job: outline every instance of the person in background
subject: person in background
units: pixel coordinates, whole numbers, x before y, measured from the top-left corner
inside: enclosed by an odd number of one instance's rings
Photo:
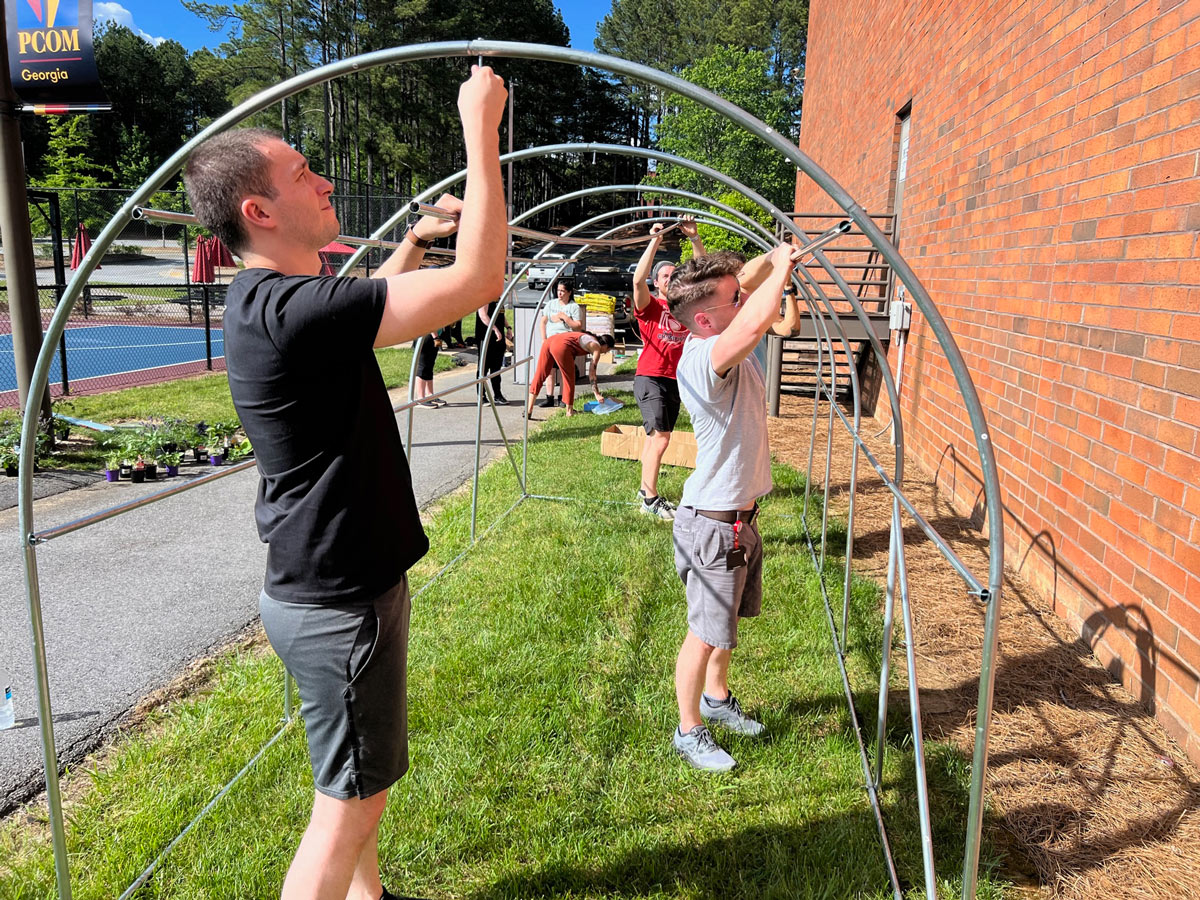
[[[571,282],[561,278],[556,281],[554,286],[555,296],[547,300],[540,318],[541,335],[543,343],[551,336],[570,331],[581,332],[584,327],[584,316],[579,305],[574,300],[574,288]],[[540,405],[547,408],[555,406],[556,402],[554,398],[558,367],[552,363],[555,367],[551,371],[547,397]],[[560,400],[559,405],[568,405]]]
[[[668,448],[680,408],[680,397],[676,377],[676,368],[688,330],[677,321],[668,308],[665,291],[676,265],[668,261],[653,262],[662,242],[663,225],[657,222],[650,230],[651,238],[638,263],[633,276],[633,309],[643,343],[643,349],[638,359],[634,383],[634,391],[647,437],[641,455],[641,482],[637,493],[640,500],[640,512],[666,520],[674,518],[674,505],[658,494],[658,481],[662,458]],[[694,256],[704,255],[704,248],[693,219],[686,215],[679,222],[680,229],[692,244]],[[654,292],[647,285],[647,278],[653,279]]]
[[[492,373],[497,373],[502,367],[505,354],[507,329],[505,311],[501,309],[492,328],[491,340],[487,342],[486,354],[483,349],[488,330],[488,324],[495,312],[498,301],[493,301],[477,310],[474,334],[477,346],[480,350],[479,368],[478,372],[481,377]],[[491,379],[492,393],[497,404],[508,404],[501,390],[501,375],[494,374]]]
[[[425,399],[434,393],[433,383],[434,367],[441,341],[438,332],[432,332],[425,337],[424,341],[414,341],[413,346],[418,353],[415,377],[415,391],[416,405],[422,408],[440,408],[448,404],[441,398]],[[418,350],[418,343],[422,344]]]
[[[611,335],[596,336],[588,332],[564,332],[553,336],[543,343],[540,350],[537,370],[531,382],[526,407],[526,417],[531,418],[535,399],[543,384],[549,376],[553,366],[557,365],[563,377],[563,394],[567,416],[573,416],[576,412],[573,406],[575,385],[575,361],[578,356],[590,355],[589,378],[596,401],[601,403],[605,400],[598,388],[597,370],[600,356],[615,345]]]

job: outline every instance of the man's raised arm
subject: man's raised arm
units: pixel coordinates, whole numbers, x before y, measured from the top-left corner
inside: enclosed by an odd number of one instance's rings
[[[769,269],[766,276],[746,300],[728,326],[721,332],[712,349],[711,362],[713,370],[722,377],[751,353],[763,335],[779,317],[782,293],[802,252],[786,244],[781,244],[768,255]]]
[[[656,254],[662,241],[661,233],[664,227],[661,222],[651,226],[650,232],[651,238],[637,264],[633,277],[633,301],[636,310],[641,310],[650,302],[651,294],[647,284]]]
[[[490,67],[472,66],[472,76],[461,86],[458,100],[467,157],[467,178],[458,227],[457,255],[454,262],[446,268],[418,270],[387,276],[388,297],[374,346],[381,347],[408,341],[458,319],[501,295],[504,283],[504,263],[507,245],[506,215],[499,159],[498,128],[508,94],[501,79]]]

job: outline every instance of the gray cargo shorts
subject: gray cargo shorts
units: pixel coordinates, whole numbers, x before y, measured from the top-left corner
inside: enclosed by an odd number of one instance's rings
[[[406,679],[410,602],[406,579],[373,600],[347,604],[292,603],[276,601],[263,592],[260,596],[260,616],[272,646],[298,684],[315,786],[320,793],[339,799],[365,798],[386,789],[406,773],[408,766]]]
[[[676,569],[685,586],[687,599],[687,622],[691,632],[710,646],[731,650],[737,646],[738,618],[759,616],[762,602],[762,547],[756,519],[742,524],[738,532],[738,545],[745,550],[745,564],[728,569],[727,556],[734,547],[734,525],[702,516],[691,508],[682,506],[677,509],[673,529]]]

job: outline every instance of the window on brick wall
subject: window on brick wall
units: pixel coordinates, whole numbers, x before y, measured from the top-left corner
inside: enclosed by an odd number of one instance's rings
[[[908,108],[898,116],[897,129],[897,150],[894,156],[894,167],[893,180],[894,188],[892,209],[893,219],[893,242],[896,246],[900,246],[901,223],[905,181],[907,172],[909,144],[910,122],[910,113]]]

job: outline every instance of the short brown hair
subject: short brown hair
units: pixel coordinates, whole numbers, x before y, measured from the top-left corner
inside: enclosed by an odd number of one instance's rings
[[[729,275],[736,276],[746,263],[744,257],[731,251],[720,251],[694,257],[675,270],[671,277],[666,290],[669,310],[676,320],[690,329],[695,324],[693,316],[694,308],[711,297],[715,289],[716,280]]]
[[[232,251],[240,255],[246,249],[247,237],[241,218],[240,203],[248,194],[274,198],[275,190],[268,173],[269,162],[262,150],[262,144],[281,139],[278,134],[263,128],[245,128],[224,132],[205,141],[191,154],[184,168],[184,181],[190,203],[199,223],[208,228]]]

